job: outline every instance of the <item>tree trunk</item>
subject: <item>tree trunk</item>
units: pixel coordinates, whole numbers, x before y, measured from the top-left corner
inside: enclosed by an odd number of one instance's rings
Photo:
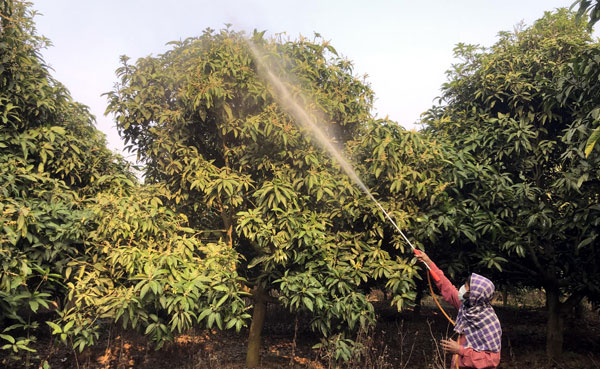
[[[578,303],[576,303],[573,309],[573,314],[575,319],[578,320],[583,320],[585,319],[586,311],[585,299],[581,299]]]
[[[564,335],[564,318],[561,311],[560,294],[558,287],[546,288],[546,304],[548,316],[547,325],[546,353],[549,359],[554,359],[558,358],[562,355]]]
[[[502,297],[503,307],[506,308],[508,304],[508,287],[504,286],[502,289]]]
[[[254,302],[254,306],[252,320],[250,327],[247,352],[246,361],[247,368],[254,368],[259,365],[261,341],[261,335],[266,313],[266,298],[265,291],[262,287],[258,287],[253,291]]]
[[[226,242],[229,247],[233,249],[233,230],[234,224],[231,209],[227,210],[224,205],[220,197],[217,197],[217,201],[219,206],[220,215],[223,222],[224,229],[226,233]]]

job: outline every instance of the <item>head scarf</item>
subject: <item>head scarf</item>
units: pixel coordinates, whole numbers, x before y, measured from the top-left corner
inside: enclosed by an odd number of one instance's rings
[[[455,331],[464,335],[466,340],[467,346],[472,348],[477,351],[482,351],[499,352],[501,348],[501,340],[502,330],[498,319],[490,302],[493,296],[495,289],[494,284],[488,279],[480,275],[473,273],[470,282],[470,294],[467,302],[460,305],[455,327]]]

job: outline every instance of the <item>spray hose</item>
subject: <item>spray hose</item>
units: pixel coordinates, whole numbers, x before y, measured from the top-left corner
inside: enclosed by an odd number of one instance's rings
[[[430,276],[428,275],[428,280],[430,292],[435,302],[439,309],[452,325],[455,325],[454,319],[453,321],[442,307],[439,302],[433,290]]]
[[[440,304],[433,290],[431,280],[430,274],[439,278],[436,273],[435,273],[428,267],[430,273],[427,274],[428,283],[431,295],[436,304],[439,309],[447,319],[453,326],[456,325],[454,320],[450,318],[450,317],[443,308]],[[456,361],[455,361],[457,369],[459,368],[458,355],[457,353],[455,356]],[[421,251],[414,249],[413,250],[415,254],[415,255],[419,255]],[[437,282],[440,279],[436,279]]]

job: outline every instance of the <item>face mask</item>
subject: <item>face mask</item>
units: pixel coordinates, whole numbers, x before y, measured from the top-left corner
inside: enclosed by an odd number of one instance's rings
[[[467,291],[464,285],[462,286],[461,286],[458,292],[458,296],[459,300],[463,303],[465,303],[465,297],[464,295]]]

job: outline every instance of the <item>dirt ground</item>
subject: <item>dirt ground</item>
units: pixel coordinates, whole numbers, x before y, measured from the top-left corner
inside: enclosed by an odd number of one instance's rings
[[[115,328],[104,333],[96,346],[76,356],[62,345],[54,344],[50,337],[42,337],[37,344],[38,353],[31,360],[30,368],[38,368],[43,360],[47,360],[52,369],[80,368],[84,369],[133,368],[156,369],[170,368],[185,369],[210,368],[244,368],[247,330],[238,334],[232,331],[197,330],[178,336],[174,342],[157,351],[148,345],[142,336],[134,332],[126,332]],[[411,311],[399,313],[384,303],[377,303],[378,325],[372,332],[362,334],[356,339],[363,344],[362,356],[337,367],[342,368],[401,368],[405,369],[428,368],[448,368],[450,359],[439,350],[437,341],[453,332],[445,317],[426,299],[419,315]],[[542,308],[506,308],[495,306],[503,327],[502,358],[500,368],[600,368],[600,318],[597,312],[585,311],[583,317],[569,319],[565,335],[565,353],[560,361],[550,362],[545,358],[545,314]],[[263,350],[261,356],[261,368],[310,368],[319,369],[336,367],[330,360],[331,353],[312,348],[321,338],[310,331],[308,317],[292,315],[278,306],[270,306],[263,333]],[[7,368],[22,368],[26,366],[24,361],[16,362],[0,357],[0,363]],[[453,318],[456,312],[450,307],[445,307]],[[296,331],[296,318],[298,318],[298,330]]]

